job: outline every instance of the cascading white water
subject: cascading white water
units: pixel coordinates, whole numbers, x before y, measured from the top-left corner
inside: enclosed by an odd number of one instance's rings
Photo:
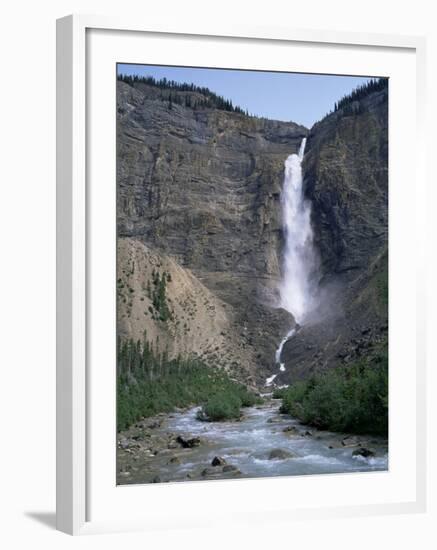
[[[302,163],[307,138],[303,138],[298,153],[290,155],[285,162],[285,170],[283,188],[281,196],[283,226],[285,239],[283,271],[282,281],[279,288],[280,296],[279,306],[292,314],[299,325],[303,324],[307,316],[315,307],[315,298],[312,277],[316,264],[316,258],[313,245],[313,233],[310,220],[311,210],[309,202],[305,200],[303,192],[303,184]],[[282,340],[276,352],[275,360],[279,367],[280,371],[284,371],[285,367],[281,360],[282,349],[286,342],[295,334],[296,330],[292,329]],[[266,385],[271,385],[277,375],[273,375],[266,380]]]
[[[285,367],[284,363],[281,362],[281,358],[283,347],[288,340],[295,334],[296,331],[293,327],[287,334],[281,341],[281,342],[275,354],[275,360],[276,364],[279,364],[279,369],[281,372],[285,371]]]
[[[283,188],[281,196],[283,225],[285,239],[283,275],[280,287],[280,306],[292,314],[299,324],[304,323],[306,315],[314,308],[314,296],[312,282],[312,276],[315,266],[315,257],[313,245],[313,233],[310,220],[311,210],[310,203],[304,199],[303,188],[302,162],[307,138],[303,138],[298,154],[291,154],[285,162],[285,172]]]

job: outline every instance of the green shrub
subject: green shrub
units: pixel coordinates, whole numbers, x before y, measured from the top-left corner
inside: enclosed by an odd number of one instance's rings
[[[199,418],[205,418],[211,421],[220,421],[236,419],[240,418],[240,410],[242,403],[238,396],[232,393],[220,392],[210,397],[202,408],[202,414]]]
[[[153,288],[152,292],[149,281],[148,282],[148,294],[152,301],[153,307],[157,314],[158,319],[164,322],[173,318],[173,315],[168,304],[166,293],[167,284],[172,278],[168,279],[168,275],[165,271],[161,277],[159,271],[153,270],[152,274]]]
[[[236,394],[240,400],[242,407],[250,407],[261,404],[263,402],[262,398],[257,395],[252,391],[251,391],[245,386],[241,384],[233,383],[233,389]]]
[[[241,416],[241,407],[250,407],[262,403],[262,399],[243,385],[228,379],[223,379],[222,389],[211,395],[199,412],[198,418],[203,420],[214,421],[237,419]]]
[[[287,388],[275,388],[272,394],[272,398],[275,399],[282,399],[284,396]]]
[[[284,392],[281,412],[288,413],[306,423],[322,429],[357,433],[369,433],[386,435],[388,430],[388,367],[387,348],[385,343],[370,359],[361,361],[351,366],[332,369],[326,372],[315,375],[310,380],[295,383]]]

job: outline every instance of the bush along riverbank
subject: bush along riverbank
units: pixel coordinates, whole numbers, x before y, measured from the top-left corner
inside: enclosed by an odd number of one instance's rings
[[[197,405],[203,405],[198,417],[203,420],[216,421],[238,419],[241,415],[241,408],[251,406],[261,402],[260,398],[242,384],[231,379],[224,370],[207,366],[198,358],[180,358],[170,359],[164,354],[157,354],[145,338],[143,342],[128,340],[118,342],[117,359],[117,431],[126,429],[140,418],[149,417],[161,412],[170,412],[176,409]]]
[[[281,412],[289,414],[303,422],[321,429],[359,434],[374,434],[387,436],[388,430],[388,361],[387,340],[373,348],[369,356],[349,366],[339,367],[316,374],[306,381],[298,381],[288,388],[276,391],[273,397],[282,399]]]

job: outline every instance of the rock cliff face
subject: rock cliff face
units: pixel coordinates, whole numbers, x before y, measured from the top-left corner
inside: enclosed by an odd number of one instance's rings
[[[387,335],[387,91],[383,90],[370,94],[349,107],[331,114],[310,130],[295,124],[256,118],[215,108],[192,108],[202,102],[202,93],[186,91],[167,92],[146,84],[118,82],[117,175],[118,281],[118,330],[121,337],[141,338],[144,330],[158,348],[173,355],[193,353],[202,356],[207,364],[220,364],[242,379],[260,385],[270,373],[277,372],[273,357],[281,338],[296,324],[289,313],[275,307],[280,276],[283,241],[280,201],[285,159],[299,148],[302,138],[309,135],[304,163],[305,192],[312,205],[312,222],[320,260],[321,314],[284,346],[283,357],[287,370],[277,378],[283,384],[308,375],[313,371],[351,360]]]
[[[287,369],[280,379],[288,383],[298,378],[307,377],[312,371],[354,361],[371,350],[374,345],[387,339],[388,317],[388,88],[384,87],[329,115],[311,129],[303,168],[305,176],[305,192],[312,205],[312,220],[316,245],[320,258],[320,286],[321,302],[318,314],[308,326],[304,327],[284,347],[283,358]]]
[[[312,220],[318,249],[322,260],[322,273],[327,279],[331,274],[349,280],[356,278],[356,272],[366,267],[377,251],[386,247],[388,227],[388,113],[387,90],[381,90],[353,103],[346,112],[340,110],[330,115],[313,127],[308,138],[307,153],[304,166],[306,193],[312,204],[313,212]]]
[[[200,98],[198,93],[174,92],[171,103],[156,87],[143,84],[132,86],[118,81],[118,161],[117,165],[119,258],[129,257],[128,249],[137,259],[139,254],[159,256],[169,271],[168,261],[183,270],[209,293],[210,307],[196,301],[199,317],[194,326],[175,312],[173,321],[157,320],[146,314],[132,316],[141,296],[146,310],[148,297],[135,292],[119,300],[119,332],[121,336],[139,337],[146,328],[148,335],[159,335],[159,347],[175,354],[189,351],[204,356],[205,352],[196,340],[189,344],[182,328],[186,322],[194,333],[207,317],[207,307],[220,308],[226,320],[217,325],[217,333],[210,335],[209,347],[214,350],[212,359],[250,375],[259,383],[274,366],[274,353],[282,335],[295,323],[291,315],[274,307],[277,283],[280,276],[280,259],[282,236],[279,204],[285,158],[298,149],[307,129],[299,125],[256,118],[213,108],[195,109],[184,105],[192,105]],[[127,276],[131,268],[119,262],[119,284],[128,285]],[[142,249],[133,244],[134,240],[146,246]],[[169,326],[179,320],[179,329]]]

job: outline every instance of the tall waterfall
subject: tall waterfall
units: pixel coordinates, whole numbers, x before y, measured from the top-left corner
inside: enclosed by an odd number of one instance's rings
[[[280,286],[280,306],[291,313],[299,324],[304,323],[306,315],[314,308],[314,292],[312,278],[316,264],[313,243],[313,234],[310,221],[311,209],[309,202],[304,199],[303,188],[302,162],[307,138],[303,138],[300,146],[299,153],[290,155],[285,162],[285,171],[283,188],[281,196],[283,226],[285,239],[283,274]]]
[[[310,221],[311,209],[309,202],[305,200],[303,193],[303,184],[302,163],[307,138],[303,138],[298,153],[290,155],[285,162],[285,170],[283,187],[281,196],[282,214],[285,241],[283,271],[282,280],[279,288],[280,294],[279,306],[291,313],[299,325],[304,323],[308,313],[312,311],[315,305],[315,298],[313,282],[313,276],[316,265],[316,258],[313,245],[313,234]],[[283,338],[276,352],[275,359],[280,371],[284,371],[285,367],[281,360],[283,346],[295,333],[296,329],[291,329]],[[266,386],[272,384],[277,375],[274,374],[266,380]]]

